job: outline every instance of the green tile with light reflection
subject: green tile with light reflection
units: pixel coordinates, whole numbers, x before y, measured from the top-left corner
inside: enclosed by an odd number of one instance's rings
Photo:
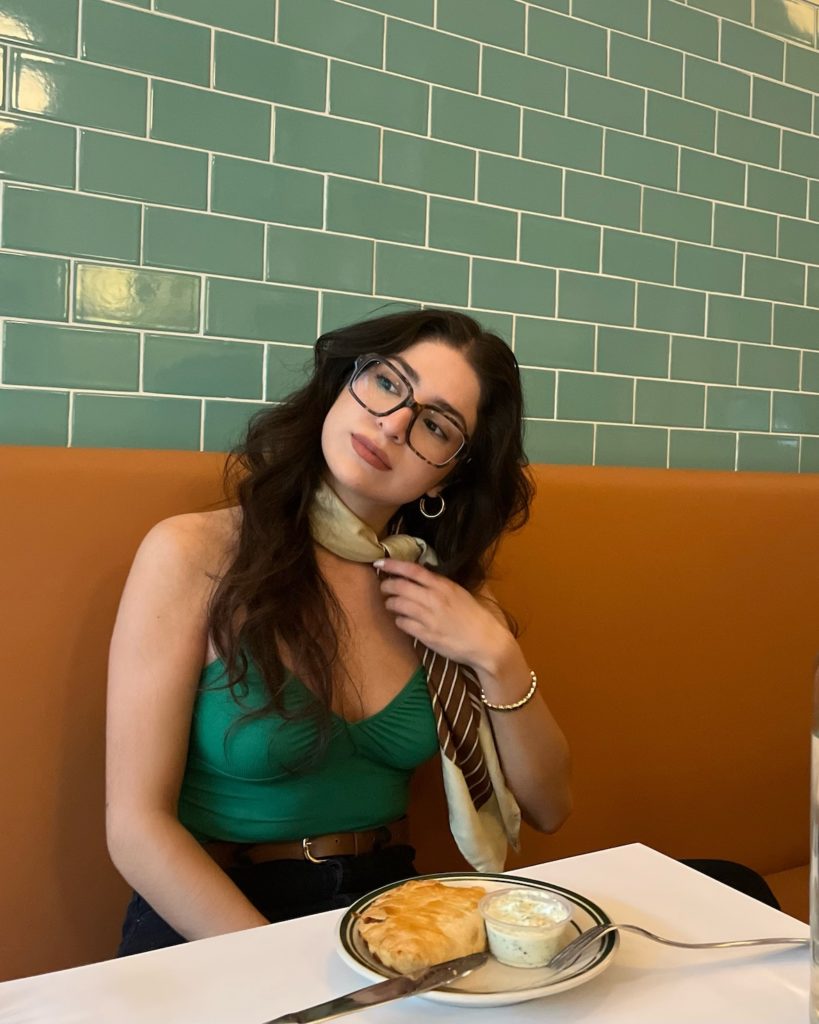
[[[773,393],[772,431],[779,432],[819,435],[819,395],[778,392]]]
[[[18,51],[12,55],[10,71],[11,79],[10,107],[14,110],[80,125],[118,131],[134,135],[144,135],[146,131],[147,79],[79,61]]]
[[[28,47],[72,55],[76,54],[79,0],[3,0],[0,10],[0,37],[10,39]]]
[[[76,131],[68,126],[33,120],[23,117],[3,115],[0,119],[0,178],[10,178],[30,183],[72,188],[75,183],[75,159]]]
[[[85,264],[78,264],[76,275],[75,316],[80,321],[169,330],[198,330],[200,279],[188,275]]]
[[[799,437],[778,437],[762,434],[739,434],[737,469],[741,471],[797,472],[799,468]]]

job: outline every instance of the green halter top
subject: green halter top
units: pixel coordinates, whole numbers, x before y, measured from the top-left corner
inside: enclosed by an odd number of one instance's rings
[[[193,715],[188,756],[180,794],[178,813],[181,823],[201,841],[215,839],[248,842],[276,841],[366,828],[399,818],[407,811],[409,782],[414,768],[438,752],[436,729],[423,667],[418,668],[401,691],[380,712],[353,724],[333,713],[329,745],[321,763],[307,768],[298,766],[316,746],[316,727],[309,719],[293,721],[273,715],[241,722],[242,717],[266,703],[262,677],[251,663],[246,680],[246,693],[239,706],[225,685],[224,665],[218,660],[203,668]],[[286,711],[303,708],[313,700],[309,690],[293,675],[285,682],[284,697]]]

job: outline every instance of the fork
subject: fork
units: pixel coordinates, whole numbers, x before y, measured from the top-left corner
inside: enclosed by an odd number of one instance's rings
[[[669,939],[658,935],[640,926],[629,924],[609,923],[611,924],[595,926],[583,932],[555,955],[548,963],[548,967],[557,970],[562,970],[574,964],[588,947],[607,934],[616,931],[629,931],[663,944],[676,947],[694,949],[742,947],[764,945],[792,945],[807,946],[810,940],[806,938],[793,938],[781,937],[735,940],[731,941],[695,943]]]

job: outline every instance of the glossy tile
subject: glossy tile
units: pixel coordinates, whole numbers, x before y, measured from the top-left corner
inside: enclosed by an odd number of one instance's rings
[[[10,178],[30,183],[72,188],[75,183],[75,160],[76,132],[67,126],[10,115],[0,115],[0,178]]]
[[[376,127],[287,109],[276,109],[275,160],[280,163],[374,180],[378,178],[379,160],[379,131]]]
[[[320,329],[322,333],[335,328],[377,316],[385,315],[403,310],[420,308],[420,304],[387,299],[376,296],[343,294],[324,291],[322,295],[321,322]]]
[[[386,44],[386,70],[395,72],[437,84],[477,92],[479,76],[479,57],[480,49],[477,43],[388,18]]]
[[[794,175],[759,167],[748,166],[748,177],[747,200],[748,206],[796,217],[805,217],[807,206],[807,179]]]
[[[667,0],[652,0],[652,11],[650,36],[653,41],[715,60],[718,54],[719,24],[717,18],[712,16]]]
[[[722,25],[721,48],[721,62],[776,79],[782,79],[783,75],[785,45],[781,40],[773,38],[751,28],[725,21]]]
[[[80,158],[80,187],[85,191],[195,209],[205,209],[207,200],[208,159],[206,154],[153,142],[135,140],[83,130],[79,132]]]
[[[432,91],[431,122],[431,132],[434,137],[447,141],[497,152],[516,154],[519,150],[520,132],[520,111],[518,107],[508,104],[435,87]]]
[[[157,12],[175,15],[190,21],[196,21],[248,35],[254,35],[266,39],[273,39],[275,27],[275,0],[244,0],[240,3],[227,4],[222,0],[154,0],[153,7]],[[150,6],[152,0],[145,0],[142,6]]]
[[[69,397],[67,392],[40,391],[21,389],[0,389],[0,444],[15,445],[51,445],[63,447],[67,444]]]
[[[149,335],[145,337],[143,359],[143,387],[145,391],[176,395],[207,396],[261,399],[263,386],[264,345],[259,344],[209,339],[205,340],[171,335]]]
[[[816,11],[814,5],[803,0],[756,0],[755,15],[755,26],[763,31],[786,37],[811,47],[815,46],[816,32]]]
[[[313,351],[311,347],[288,346],[277,344],[267,345],[268,352],[267,363],[267,397],[269,401],[279,401],[307,382],[313,363]]]
[[[216,155],[212,159],[211,182],[211,206],[214,211],[237,216],[308,227],[322,227],[324,179],[319,174],[224,156]]]
[[[707,333],[710,337],[764,343],[771,342],[772,303],[743,298],[714,295],[709,300]]]
[[[474,259],[472,265],[472,302],[475,307],[501,310],[532,315],[553,316],[555,312],[555,271],[539,267],[480,259]]]
[[[228,451],[241,441],[246,433],[250,418],[255,414],[270,407],[261,403],[229,401],[204,400],[204,424],[203,451]]]
[[[790,84],[815,92],[819,92],[819,54],[814,50],[809,50],[802,46],[786,44],[785,79]]]
[[[801,304],[804,300],[806,267],[797,263],[754,256],[749,252],[746,256],[745,269],[745,294],[752,297],[763,298],[795,304]]]
[[[651,284],[640,283],[637,287],[637,305],[636,324],[640,328],[688,334],[699,335],[704,334],[705,308],[705,295],[699,292]]]
[[[333,231],[401,242],[424,244],[427,202],[426,198],[417,192],[331,177],[327,186],[327,229]],[[457,248],[456,246],[439,246],[435,242],[434,247]],[[432,200],[443,203],[449,200]]]
[[[270,147],[271,109],[265,104],[223,94],[157,81],[153,86],[151,133],[153,138],[182,145],[262,159],[267,159]]]
[[[207,28],[179,20],[108,3],[103,0],[82,0],[82,56],[88,60],[199,85],[208,85],[210,78],[210,52],[211,34]]]
[[[683,86],[683,54],[672,49],[626,35],[612,32],[610,44],[610,73],[613,78],[623,80],[658,91],[681,95]],[[600,9],[597,0],[592,0],[596,8]],[[618,10],[613,4],[607,10]]]
[[[819,224],[797,220],[793,220],[782,217],[780,221],[779,254],[783,258],[793,260],[800,260],[810,264],[815,262],[819,244]]]
[[[520,373],[523,389],[525,414],[531,416],[541,418],[552,418],[554,414],[554,403],[556,375],[551,370],[529,369],[522,369]]]
[[[712,230],[712,204],[701,199],[693,198],[668,192],[646,188],[643,193],[642,222],[642,229],[647,232],[688,241],[710,243]]]
[[[521,220],[520,257],[523,261],[557,267],[595,272],[599,270],[601,228],[594,226],[557,218],[542,217],[523,214]]]
[[[799,439],[795,437],[781,438],[757,434],[739,434],[737,469],[741,471],[794,472],[798,471],[799,449]]]
[[[779,345],[815,350],[819,349],[819,310],[805,307],[782,305],[774,305],[773,343]]]
[[[668,442],[668,431],[649,427],[634,427],[612,426],[601,424],[596,429],[595,465],[624,466],[665,467]]]
[[[76,320],[85,322],[171,330],[198,330],[200,279],[188,275],[78,263],[76,270],[74,312]]]
[[[600,127],[524,109],[523,116],[523,136],[522,155],[538,161],[600,173],[602,165],[602,153],[603,131]]]
[[[570,70],[568,74],[568,96],[567,111],[569,116],[584,121],[598,123],[605,126],[633,132],[643,132],[645,102],[643,90],[630,85],[616,82],[580,71]]]
[[[144,243],[143,262],[150,266],[189,270],[213,274],[262,279],[263,273],[264,225],[231,218],[147,206],[144,213]]]
[[[606,134],[605,161],[605,174],[612,177],[675,190],[678,178],[678,156],[679,152],[678,147],[628,134],[609,130]]]
[[[733,203],[744,204],[746,183],[746,165],[742,162],[730,160],[689,149],[682,149],[680,156],[680,190],[686,193]]]
[[[648,425],[661,425],[677,427],[704,427],[705,387],[701,385],[654,380],[637,380],[636,387],[635,422]]]
[[[800,351],[761,345],[744,344],[740,346],[739,384],[752,387],[770,387],[795,390],[799,388],[800,368]],[[810,354],[806,353],[803,358],[808,359]]]
[[[646,130],[648,135],[685,146],[709,151],[713,151],[715,144],[716,120],[715,112],[699,104],[657,93],[649,93],[647,98],[646,117]]]
[[[426,134],[428,118],[430,89],[428,85],[390,74],[333,61],[331,71],[330,94],[330,113],[420,134]]]
[[[10,321],[6,323],[3,351],[3,380],[5,384],[68,388],[95,388],[109,390],[135,391],[139,385],[139,337],[137,333],[89,330],[38,323],[19,323]]]
[[[716,204],[714,210],[714,224],[713,243],[718,246],[765,255],[775,255],[777,250],[777,218],[768,214],[752,211],[737,207]]]
[[[670,430],[669,467],[679,469],[733,470],[735,465],[737,438],[735,433],[700,430]]]
[[[562,174],[559,169],[524,160],[481,152],[479,156],[478,199],[484,203],[547,214],[560,214],[562,202]]]
[[[748,116],[750,111],[751,76],[741,71],[692,56],[687,56],[685,66],[685,95],[687,99]]]
[[[217,32],[215,43],[215,88],[228,92],[292,106],[324,111],[326,97],[327,59],[274,44]]]
[[[673,379],[707,383],[736,384],[737,381],[739,346],[731,342],[718,341],[710,338],[705,339],[674,336],[671,343],[671,361],[670,374]]]
[[[602,373],[613,373],[644,377],[666,377],[668,373],[669,336],[665,334],[628,329],[608,327],[601,325],[598,329],[597,358],[596,370]]]
[[[477,4],[472,0],[437,0],[437,29],[515,50],[524,50],[526,9],[514,0],[495,0],[490,4]]]
[[[620,0],[615,4],[600,4],[598,0],[574,0],[573,13],[576,18],[593,22],[637,36],[648,36],[648,0]]]
[[[483,49],[481,68],[481,93],[486,96],[557,113],[563,113],[565,100],[566,70],[556,65],[488,46]]]
[[[743,269],[743,257],[742,253],[706,246],[694,245],[681,242],[677,248],[676,275],[676,284],[685,287],[708,291],[733,293],[738,295],[742,292]]]
[[[608,179],[603,177],[568,171],[566,175],[564,199],[566,217],[637,230],[640,224],[641,193],[637,185]]]
[[[377,294],[398,298],[408,298],[426,302],[466,306],[468,301],[469,279],[469,259],[464,256],[433,252],[419,248],[408,247],[379,242],[376,246],[376,277],[375,290]],[[476,300],[477,305],[487,305]]]
[[[553,62],[602,74],[606,74],[606,32],[601,28],[558,14],[531,8],[529,15],[528,40],[528,53]]]
[[[587,370],[594,370],[595,330],[594,325],[574,323],[556,320],[536,319],[521,316],[517,318],[515,337],[515,354],[520,364],[553,368]]]
[[[122,397],[99,394],[80,393],[74,397],[72,445],[76,447],[104,447],[193,450],[199,450],[201,404],[198,400],[134,396]]]
[[[429,244],[434,248],[509,259],[515,259],[517,244],[517,217],[513,212],[471,203],[432,197],[429,206]]]
[[[777,124],[803,132],[810,132],[812,124],[812,96],[805,91],[762,79],[758,79],[754,84],[752,113],[754,117],[760,120]]]
[[[0,315],[39,318],[50,320],[67,320],[68,261],[37,256],[21,255],[0,252]]]
[[[773,126],[762,124],[724,112],[719,112],[716,149],[719,154],[752,163],[768,165],[775,168],[779,168],[781,132]]]
[[[624,232],[606,228],[604,232],[603,251],[603,273],[618,277],[626,277],[669,284],[674,282],[675,245],[672,241],[643,235],[636,232]]]
[[[570,272],[560,274],[559,316],[571,319],[632,327],[634,312],[634,283],[621,280]]]
[[[23,52],[14,52],[10,64],[11,85],[10,105],[13,110],[79,125],[119,131],[135,135],[144,135],[146,130],[147,81],[142,77],[63,58]]]
[[[316,231],[305,231],[293,228],[269,226],[267,239],[267,279],[279,283],[310,285],[357,292],[369,290],[372,284],[373,272],[373,243],[370,239],[353,238]]]
[[[386,183],[404,186],[434,193],[463,198],[473,198],[476,169],[476,152],[462,147],[385,131],[383,145],[382,180]],[[377,140],[374,147],[377,159]]]
[[[558,395],[558,419],[617,422],[632,422],[634,383],[632,379],[601,374],[587,374],[564,371],[559,374]]]
[[[210,279],[206,282],[205,333],[224,338],[239,338],[312,344],[317,336],[317,292],[302,288],[298,289],[265,284],[218,279]]]
[[[140,239],[140,208],[135,204],[99,199],[71,193],[24,187],[6,186],[3,199],[2,244],[8,248],[30,250],[53,254],[116,260],[129,263],[138,262]]]
[[[708,387],[706,413],[706,426],[715,429],[765,431],[769,430],[771,394],[767,391],[713,386]]]
[[[11,40],[27,47],[76,56],[77,32],[79,0],[3,0],[0,10],[0,37]]]
[[[342,6],[331,0],[278,0],[278,40],[286,45],[328,54],[361,64],[380,68],[382,61],[385,18],[378,14],[353,7]]]
[[[583,465],[591,465],[593,461],[594,439],[594,428],[592,424],[526,420],[525,425],[524,447],[531,463]]]

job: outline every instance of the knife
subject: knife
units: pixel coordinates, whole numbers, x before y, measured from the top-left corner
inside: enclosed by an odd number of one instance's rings
[[[314,1024],[325,1021],[378,1004],[428,991],[467,975],[485,963],[488,958],[487,951],[460,957],[408,974],[388,979],[311,1007],[287,1014],[265,1022],[263,1024]]]

